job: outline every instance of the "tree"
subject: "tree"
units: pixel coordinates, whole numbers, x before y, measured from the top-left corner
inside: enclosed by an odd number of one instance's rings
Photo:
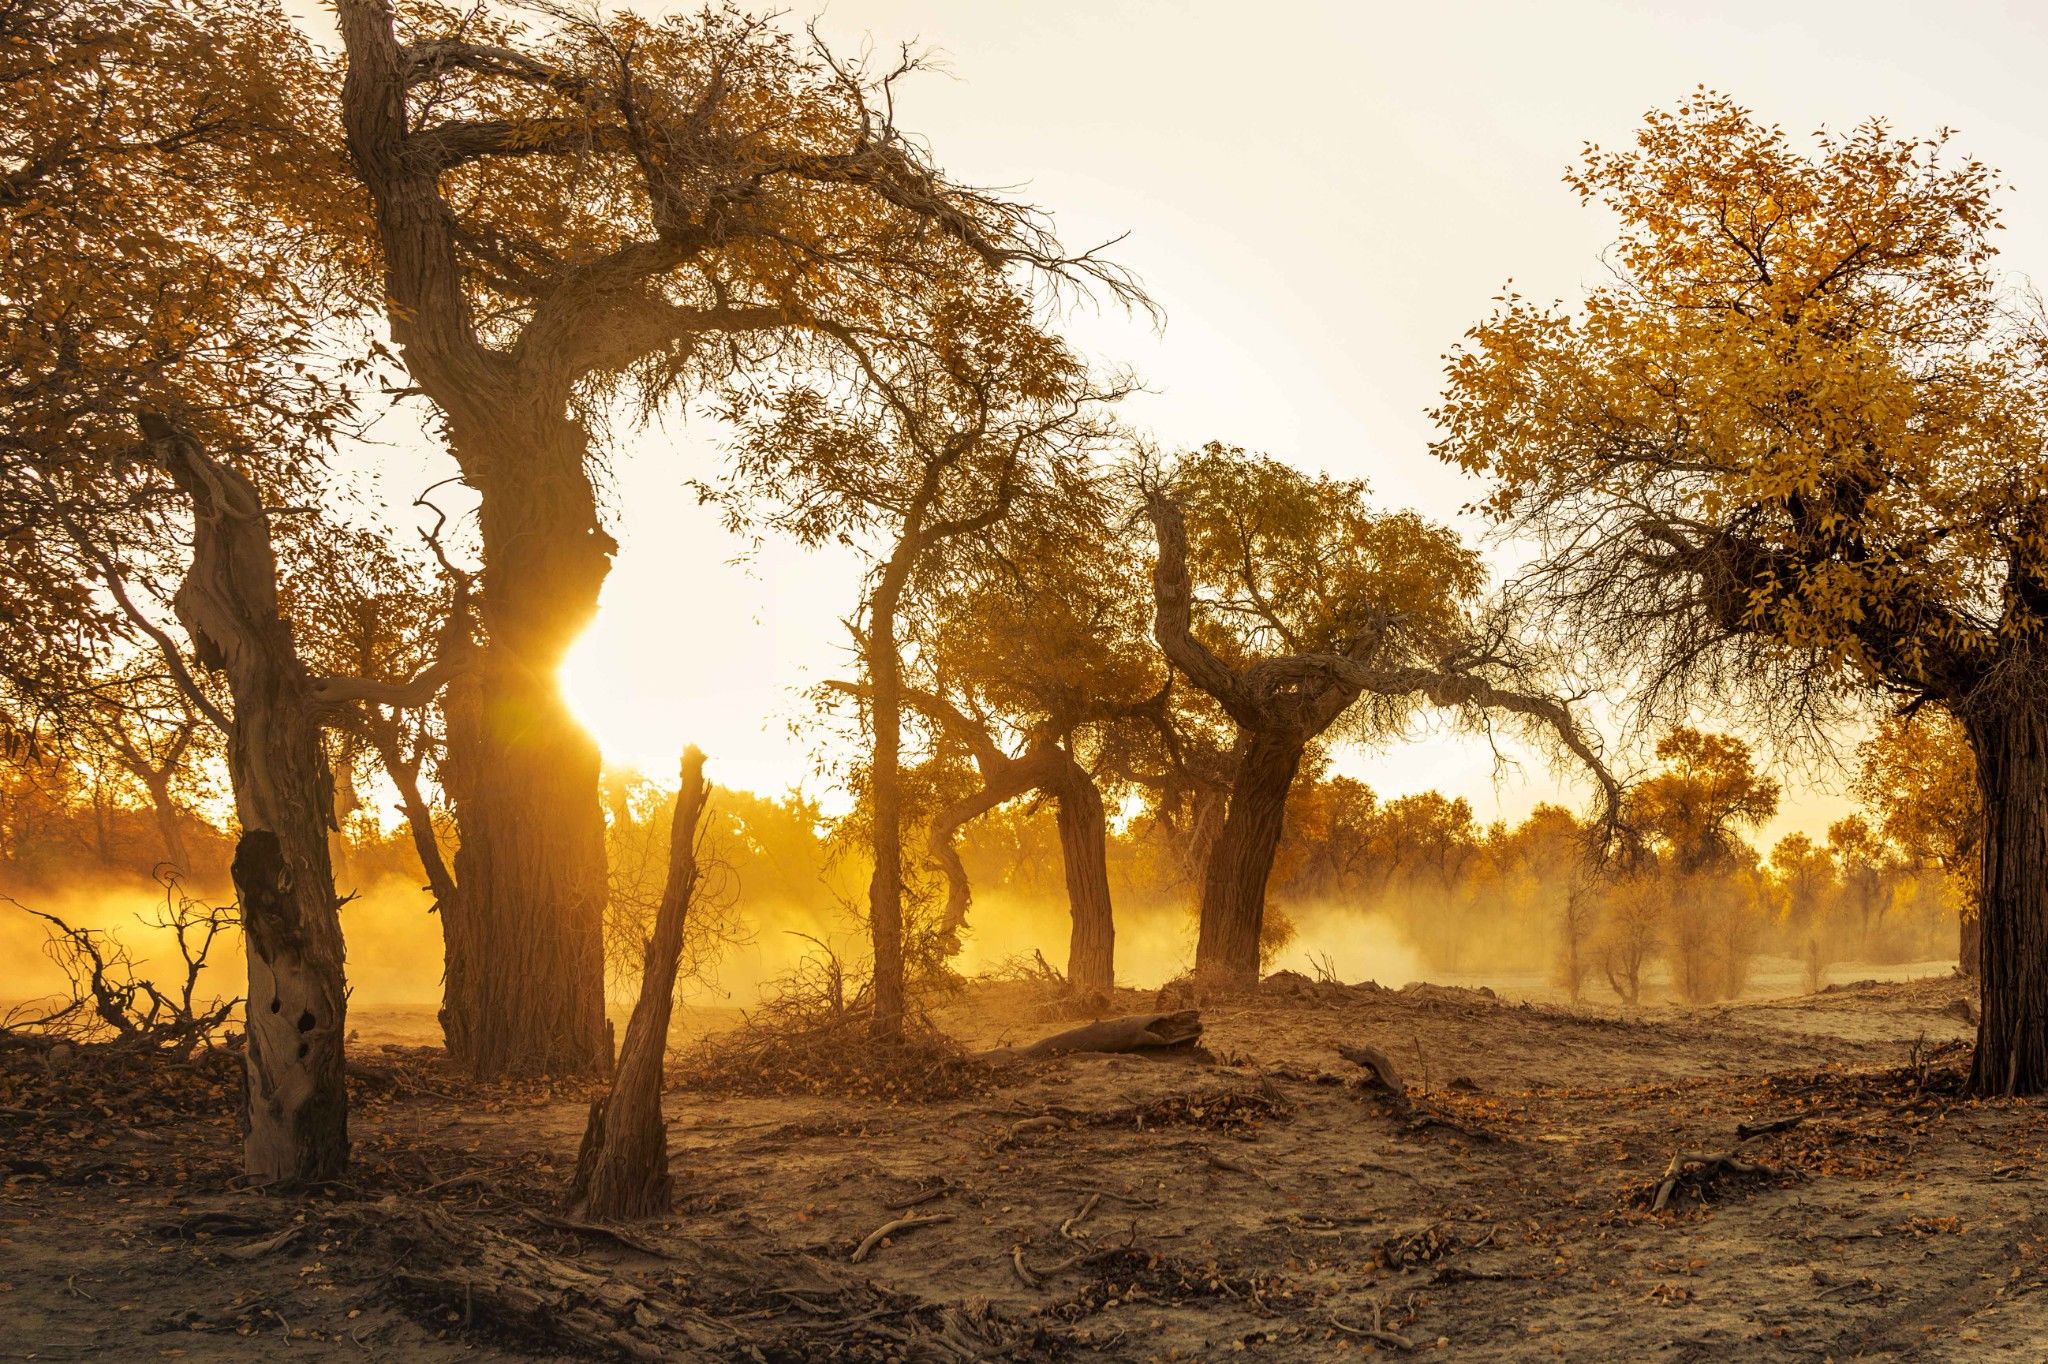
[[[1890,899],[1897,864],[1882,840],[1861,816],[1851,816],[1832,824],[1827,831],[1828,852],[1835,866],[1845,907],[1854,914],[1863,947],[1867,953]]]
[[[1137,592],[1129,548],[1106,521],[1107,501],[1086,488],[1083,496],[1014,514],[963,554],[912,602],[905,624],[915,683],[904,695],[935,734],[940,752],[964,753],[973,773],[929,822],[928,848],[949,879],[944,931],[959,932],[972,894],[954,839],[963,825],[1011,801],[1036,796],[1052,800],[1071,926],[1066,975],[1069,986],[1082,996],[1105,997],[1114,984],[1114,921],[1109,874],[1105,781],[1119,786],[1147,732],[1143,716],[1158,697],[1161,671],[1145,637],[1145,601]]]
[[[1752,902],[1741,876],[1756,860],[1739,830],[1763,824],[1776,813],[1779,785],[1756,772],[1749,746],[1731,736],[1678,727],[1656,745],[1661,768],[1630,790],[1623,822],[1656,855],[1663,890],[1668,900],[1667,939],[1679,993],[1690,1002],[1732,997],[1739,992],[1753,941]]]
[[[1381,890],[1393,871],[1391,859],[1386,857],[1385,822],[1378,796],[1367,784],[1345,776],[1332,776],[1297,786],[1286,820],[1287,838],[1276,861],[1274,889],[1297,901],[1357,899],[1367,890]],[[1291,843],[1295,853],[1289,864],[1287,854]]]
[[[190,701],[226,738],[228,767],[241,831],[230,872],[239,898],[248,969],[245,1033],[245,1171],[260,1184],[296,1185],[337,1178],[348,1162],[347,1101],[343,1064],[347,996],[342,935],[327,836],[334,825],[333,788],[321,728],[357,704],[406,705],[429,700],[467,655],[443,658],[404,681],[314,674],[306,665],[280,607],[277,566],[268,513],[251,478],[208,453],[191,435],[157,415],[140,419],[147,450],[189,502],[193,541],[189,565],[172,603],[200,666],[223,677],[231,703],[223,710],[198,686],[183,656],[160,627],[149,625],[168,668]],[[133,606],[117,576],[109,582]]]
[[[761,402],[729,410],[737,430],[727,505],[736,517],[754,516],[808,544],[834,538],[867,550],[873,563],[855,627],[863,675],[857,686],[871,736],[865,790],[873,866],[867,913],[874,952],[874,1037],[883,1043],[901,1039],[904,1015],[902,834],[905,822],[902,752],[906,695],[900,621],[919,575],[943,572],[947,558],[1026,508],[1060,509],[1092,496],[1089,465],[1107,433],[1106,410],[1121,390],[1096,384],[1061,342],[1032,325],[1027,298],[1010,291],[984,291],[947,300],[928,320],[930,343],[889,368],[871,367],[856,390],[790,382]]]
[[[603,1070],[611,1059],[602,985],[603,827],[598,798],[599,754],[565,707],[557,675],[564,655],[594,613],[615,543],[602,525],[590,470],[607,399],[632,386],[647,409],[708,375],[759,374],[774,364],[830,366],[922,344],[904,309],[936,288],[972,286],[1018,266],[1122,282],[1095,261],[1065,259],[1032,209],[948,181],[893,120],[895,90],[915,59],[876,76],[730,7],[658,20],[548,7],[537,31],[488,11],[344,0],[338,13],[349,66],[342,96],[350,153],[374,203],[391,330],[416,386],[432,401],[464,478],[480,493],[482,653],[476,706],[451,713],[445,780],[459,813],[458,900],[444,913],[450,948],[445,1024],[450,1049],[476,1072]]]
[[[1983,812],[1974,758],[1966,732],[1942,708],[1926,707],[1913,713],[1885,716],[1873,736],[1858,748],[1859,768],[1854,791],[1878,823],[1880,831],[1913,865],[1939,867],[1957,897],[1961,927],[1958,964],[1967,975],[1979,974],[1979,893]]]
[[[1305,475],[1270,459],[1214,444],[1181,459],[1170,471],[1144,460],[1137,473],[1158,547],[1154,573],[1154,637],[1175,672],[1221,707],[1233,737],[1226,762],[1228,799],[1203,871],[1196,973],[1229,985],[1256,977],[1267,884],[1283,828],[1287,797],[1309,745],[1343,719],[1352,734],[1381,738],[1426,704],[1448,708],[1480,724],[1489,711],[1504,712],[1546,727],[1604,778],[1604,770],[1564,704],[1516,685],[1525,672],[1505,638],[1482,625],[1476,603],[1485,578],[1479,560],[1449,532],[1410,513],[1379,513],[1368,507],[1363,483]]]
[[[174,603],[201,664],[222,674],[233,699],[231,716],[212,709],[208,717],[224,729],[241,833],[231,871],[238,895],[247,954],[245,1169],[259,1183],[290,1185],[338,1177],[348,1162],[347,1103],[343,1066],[347,998],[339,908],[328,857],[332,789],[315,713],[314,685],[278,612],[275,563],[266,516],[254,485],[158,417],[143,426],[153,453],[192,503],[195,534],[191,565]]]
[[[1450,360],[1437,454],[1494,481],[1488,509],[1544,550],[1527,579],[1555,605],[1558,632],[1602,664],[1640,677],[1649,701],[1705,692],[1755,703],[1785,726],[1825,723],[1844,702],[1881,698],[1944,705],[1968,734],[1984,798],[1983,1007],[1970,1085],[1974,1093],[2036,1093],[2048,1085],[2048,689],[2042,685],[2048,598],[2048,466],[2042,458],[2044,367],[2037,326],[2007,306],[1992,270],[1996,177],[1985,165],[1951,153],[1948,136],[1901,138],[1880,121],[1817,135],[1808,151],[1731,100],[1703,91],[1673,111],[1650,113],[1630,150],[1589,149],[1567,183],[1621,218],[1612,283],[1591,288],[1578,309],[1538,307],[1510,294]]]
[[[1781,903],[1782,916],[1795,941],[1803,944],[1808,991],[1818,991],[1824,983],[1827,964],[1833,947],[1829,912],[1841,891],[1834,858],[1802,832],[1786,834],[1770,851],[1769,865]]]
[[[607,1096],[593,1100],[572,1181],[570,1203],[579,1216],[610,1220],[647,1217],[669,1212],[672,1199],[665,1120],[661,1111],[661,1088],[679,969],[684,955],[688,913],[699,881],[698,826],[710,791],[703,777],[704,754],[692,745],[683,754],[680,787],[672,819],[665,884],[652,928],[645,943],[641,986]]]

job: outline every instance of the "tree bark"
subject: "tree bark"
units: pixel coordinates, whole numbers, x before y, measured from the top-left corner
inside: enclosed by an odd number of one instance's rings
[[[866,647],[873,746],[869,778],[872,822],[871,849],[874,863],[869,892],[869,922],[874,960],[871,1036],[882,1043],[900,1041],[903,1035],[906,981],[903,951],[901,742],[903,689],[895,616],[916,550],[906,538],[886,565],[871,602]]]
[[[1981,977],[1981,918],[1974,906],[1965,906],[1959,918],[1958,968],[1963,975],[1973,980]]]
[[[1303,755],[1304,740],[1293,733],[1267,731],[1249,733],[1233,779],[1222,827],[1205,869],[1200,899],[1196,975],[1204,980],[1232,986],[1252,983],[1258,977],[1266,888],[1283,829],[1286,800]]]
[[[230,870],[239,899],[248,960],[245,1056],[244,1170],[258,1186],[288,1186],[341,1177],[349,1159],[343,1045],[346,999],[340,929],[328,882],[326,925],[305,914],[306,897],[292,863],[306,869],[305,852],[289,855],[276,832],[244,826]]]
[[[231,871],[241,902],[248,971],[245,1060],[245,1172],[260,1185],[290,1185],[339,1177],[346,1166],[348,1147],[343,1048],[346,1002],[343,941],[326,837],[332,825],[332,786],[306,670],[277,607],[275,562],[265,515],[253,484],[158,419],[144,418],[144,430],[154,454],[193,503],[194,560],[174,602],[202,664],[224,672],[234,704],[228,739],[229,768],[242,832]]]
[[[1979,705],[1965,713],[1964,724],[1974,750],[1984,816],[1983,869],[1977,921],[1980,926],[1980,1022],[1969,1087],[1977,1095],[2033,1095],[2048,1089],[2048,708],[2026,697],[2008,703]]]
[[[488,464],[468,455],[480,441],[461,437],[465,424],[452,422],[465,468],[517,466],[517,476],[479,479],[484,555],[480,612],[487,636],[474,669],[474,694],[446,709],[448,745],[444,776],[460,830],[450,897],[443,907],[447,960],[442,1020],[450,1055],[477,1076],[603,1073],[611,1064],[611,1037],[604,1010],[602,917],[607,891],[598,747],[568,711],[559,675],[568,650],[594,615],[614,544],[601,528],[585,466],[586,440],[574,421],[532,416],[524,431],[508,421],[494,433]]]
[[[666,1127],[661,1111],[662,1074],[688,908],[697,880],[696,831],[708,794],[703,778],[704,755],[692,745],[682,756],[681,785],[671,829],[668,871],[652,937],[648,943],[639,997],[629,1022],[609,1095],[592,1103],[569,1199],[583,1216],[600,1219],[628,1219],[660,1215],[670,1210],[672,1186],[668,1168]]]
[[[498,349],[480,340],[440,183],[443,152],[428,133],[417,140],[405,106],[409,61],[398,41],[392,8],[381,0],[346,0],[336,10],[348,58],[342,107],[351,157],[374,202],[394,334],[412,376],[442,409],[456,460],[479,495],[484,554],[481,613],[487,639],[476,665],[474,703],[449,707],[445,772],[460,832],[452,898],[442,905],[448,956],[442,1019],[450,1054],[477,1076],[605,1072],[612,1056],[603,1003],[602,911],[606,893],[598,750],[566,708],[557,678],[562,658],[594,613],[614,545],[597,522],[587,431],[568,414],[574,389],[585,374],[563,356],[558,334],[536,342],[530,321],[518,345]]]
[[[1070,987],[1079,994],[1108,996],[1114,985],[1114,922],[1107,862],[1106,818],[1101,795],[1090,775],[1069,757],[1053,791],[1071,921],[1067,975]]]

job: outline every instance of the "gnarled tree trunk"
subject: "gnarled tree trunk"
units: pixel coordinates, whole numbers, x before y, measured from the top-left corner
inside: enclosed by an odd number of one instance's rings
[[[414,60],[398,41],[393,10],[385,0],[345,0],[336,10],[349,59],[342,107],[352,159],[374,202],[395,336],[412,376],[441,408],[463,476],[479,492],[484,563],[481,615],[487,637],[474,673],[474,703],[449,707],[446,778],[460,830],[453,897],[442,905],[447,956],[442,1019],[450,1053],[476,1075],[604,1072],[612,1056],[603,1007],[601,919],[606,887],[596,748],[565,706],[557,676],[564,656],[594,613],[614,545],[597,521],[587,432],[570,414],[572,394],[589,367],[565,354],[573,342],[591,339],[551,313],[547,326],[529,322],[521,345],[501,349],[479,339],[440,184],[446,145],[412,127],[405,104]],[[554,302],[576,302],[567,289]]]
[[[599,525],[581,428],[565,418],[529,412],[522,429],[511,420],[480,436],[453,422],[465,468],[517,467],[517,477],[479,477],[484,554],[480,611],[486,636],[465,703],[448,706],[446,780],[460,831],[451,898],[443,907],[447,962],[442,1020],[451,1056],[477,1075],[602,1073],[611,1063],[611,1037],[604,1011],[602,917],[607,890],[598,748],[568,710],[559,679],[565,655],[594,614],[614,543]]]
[[[1249,983],[1258,977],[1267,884],[1283,829],[1286,800],[1303,757],[1304,741],[1294,733],[1268,731],[1247,733],[1232,784],[1222,828],[1205,868],[1200,899],[1196,974],[1206,980],[1233,985]]]
[[[1963,721],[1974,749],[1984,817],[1982,880],[1977,921],[1980,926],[1980,1023],[1970,1082],[1971,1092],[1986,1095],[2031,1095],[2048,1089],[2048,708],[2026,697],[1969,709]]]
[[[265,516],[254,485],[159,419],[143,419],[152,452],[191,500],[195,521],[193,563],[174,601],[202,663],[225,674],[233,701],[233,720],[227,725],[229,766],[242,832],[231,870],[241,902],[248,971],[245,1059],[244,1170],[257,1184],[286,1185],[339,1177],[349,1152],[343,1054],[346,1002],[343,941],[328,851],[332,790],[308,676],[277,606],[275,562]]]

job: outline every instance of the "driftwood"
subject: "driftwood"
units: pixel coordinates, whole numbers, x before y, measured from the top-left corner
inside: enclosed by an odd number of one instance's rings
[[[1399,1070],[1383,1051],[1369,1045],[1339,1045],[1338,1052],[1341,1057],[1365,1069],[1369,1085],[1396,1097],[1405,1095],[1405,1085]]]
[[[1027,1046],[998,1048],[981,1054],[984,1061],[1035,1059],[1080,1052],[1123,1053],[1193,1052],[1203,1030],[1198,1011],[1189,1009],[1166,1013],[1127,1016],[1097,1021],[1049,1036]]]
[[[668,1168],[666,1125],[661,1112],[662,1075],[687,912],[697,881],[696,830],[706,799],[702,752],[692,745],[682,756],[680,790],[671,830],[669,868],[653,934],[648,944],[639,999],[629,1022],[609,1095],[593,1100],[570,1192],[569,1204],[584,1218],[623,1219],[660,1215],[671,1208],[672,1183]]]
[[[922,1226],[947,1223],[953,1220],[950,1214],[907,1216],[891,1220],[869,1234],[859,1245],[851,1255],[851,1262],[859,1263],[865,1260],[882,1242],[891,1237]]]

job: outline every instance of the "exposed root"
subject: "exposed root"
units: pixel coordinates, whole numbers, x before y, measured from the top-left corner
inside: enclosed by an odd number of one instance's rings
[[[853,1252],[851,1258],[852,1263],[861,1263],[882,1243],[890,1237],[918,1227],[949,1222],[953,1220],[951,1214],[935,1214],[920,1216],[910,1216],[892,1220],[870,1233]]]

